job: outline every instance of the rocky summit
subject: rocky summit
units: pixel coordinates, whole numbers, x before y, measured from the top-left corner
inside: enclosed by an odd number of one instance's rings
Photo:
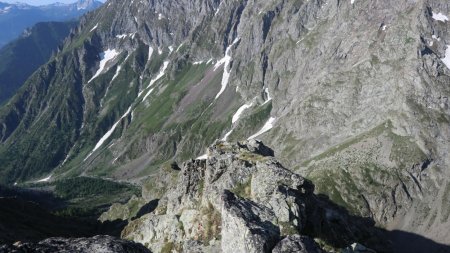
[[[450,3],[445,0],[344,0],[109,0],[99,8],[85,15],[50,60],[29,76],[18,92],[0,108],[0,183],[10,186],[39,188],[59,194],[70,204],[77,203],[85,210],[92,209],[101,221],[118,219],[127,223],[121,237],[139,242],[156,252],[181,251],[272,251],[295,248],[332,251],[338,249],[352,251],[407,252],[446,252],[450,239],[450,106]],[[133,192],[134,187],[142,187],[142,194],[127,196],[120,188]],[[115,194],[98,195],[109,190]]]
[[[314,195],[314,186],[311,182],[283,167],[273,156],[273,151],[258,141],[252,141],[232,144],[224,141],[218,141],[209,148],[206,160],[194,160],[184,163],[176,180],[172,181],[165,194],[160,198],[154,211],[133,219],[122,231],[122,238],[142,243],[154,252],[288,252],[303,252],[314,253],[325,252],[318,243],[330,248],[348,246],[354,243],[372,237],[373,241],[365,241],[384,251],[389,251],[390,245],[373,244],[377,240],[382,241],[384,235],[375,228],[363,223],[334,206],[327,200]],[[317,242],[312,239],[317,237]]]

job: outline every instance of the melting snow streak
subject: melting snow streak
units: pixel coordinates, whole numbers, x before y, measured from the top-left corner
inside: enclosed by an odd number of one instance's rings
[[[216,99],[224,92],[227,86],[230,76],[231,72],[230,65],[232,61],[231,53],[232,47],[241,39],[237,38],[236,38],[231,45],[227,47],[224,58],[223,58],[215,64],[214,70],[215,70],[224,64],[224,70],[221,84],[221,88],[215,98]]]
[[[196,160],[206,160],[208,157],[208,155],[206,154],[203,155],[198,157],[197,156]]]
[[[121,66],[118,66],[116,72],[111,81],[112,82],[117,78],[121,70]]]
[[[260,130],[255,134],[249,137],[247,140],[255,139],[257,137],[265,133],[273,128],[273,123],[275,122],[275,118],[273,117],[271,117],[265,124],[262,128],[261,130]]]
[[[450,45],[447,45],[446,51],[445,53],[445,57],[441,59],[442,61],[447,67],[448,68],[450,69]]]
[[[99,66],[99,68],[96,73],[88,82],[89,83],[97,77],[102,73],[105,67],[108,62],[116,57],[119,53],[114,49],[111,50],[109,49],[99,55],[101,60]]]
[[[36,181],[39,182],[47,182],[51,179],[52,175],[48,176],[49,177]]]
[[[94,148],[84,160],[85,161],[98,149],[102,146],[107,139],[112,135],[116,128],[123,118],[125,118],[131,111],[131,105],[126,112],[123,115],[111,128],[98,142]]]
[[[95,30],[96,28],[97,30],[98,24],[98,23],[89,31],[91,32]]]
[[[263,104],[263,105],[271,101],[272,99],[271,95],[270,97],[269,89],[268,88],[264,88],[266,89],[264,90],[266,94],[267,98],[267,99]]]
[[[232,123],[234,123],[239,120],[239,119],[241,115],[246,109],[250,108],[253,104],[254,103],[250,103],[249,105],[245,104],[239,108],[235,114],[233,115],[232,119]]]
[[[226,141],[230,135],[231,135],[234,130],[235,126],[234,123],[238,121],[244,111],[250,108],[253,104],[254,103],[249,103],[251,104],[245,104],[239,108],[233,116],[232,119],[232,129],[228,132],[225,135],[222,139],[224,141]]]

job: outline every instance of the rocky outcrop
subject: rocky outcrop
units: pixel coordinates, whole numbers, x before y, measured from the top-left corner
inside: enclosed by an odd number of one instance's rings
[[[270,209],[247,200],[241,199],[234,194],[226,190],[225,190],[222,196],[223,203],[222,214],[222,225],[221,229],[222,241],[222,246],[221,248],[223,252],[248,252],[252,253],[265,252],[270,252],[280,237],[280,228],[272,223],[276,218],[275,214]]]
[[[0,246],[0,252],[5,253],[21,253],[59,252],[63,253],[64,252],[92,253],[92,252],[115,253],[121,252],[124,253],[151,253],[148,249],[141,245],[133,242],[122,240],[108,236],[97,236],[90,238],[74,238],[70,239],[62,238],[50,238],[37,243],[24,243],[18,242],[12,245],[6,245]]]
[[[288,236],[279,242],[275,247],[272,252],[275,253],[285,253],[289,252],[306,253],[323,253],[326,251],[322,251],[319,247],[318,249],[316,242],[310,238],[304,236],[298,235],[291,235],[293,236]]]
[[[336,210],[334,215],[331,215],[332,207],[328,206],[313,194],[314,188],[313,184],[304,178],[284,168],[272,155],[274,152],[257,140],[240,143],[232,143],[218,141],[208,149],[206,160],[192,160],[183,165],[177,180],[160,200],[155,211],[130,222],[122,232],[122,237],[145,245],[154,252],[164,252],[168,249],[178,252],[190,252],[191,245],[196,245],[198,252],[271,252],[300,252],[317,253],[322,251],[315,241],[303,233],[313,236],[336,232],[341,233],[328,237],[344,243],[358,238],[350,235],[344,229],[338,230],[334,226],[346,226],[346,229],[352,230],[348,217]],[[320,224],[330,224],[322,230]],[[311,226],[310,223],[318,223],[317,227]],[[360,231],[355,230],[356,235]]]

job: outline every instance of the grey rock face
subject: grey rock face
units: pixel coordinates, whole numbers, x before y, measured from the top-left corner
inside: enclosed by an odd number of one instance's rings
[[[46,252],[68,252],[90,253],[94,252],[103,253],[149,253],[151,252],[142,245],[132,242],[118,239],[108,236],[97,236],[90,238],[78,238],[74,239],[58,238],[50,238],[37,243],[17,243],[13,245],[6,245],[0,246],[0,252],[10,252],[14,253],[31,252],[41,253]]]
[[[251,253],[266,252],[271,252],[271,250],[279,239],[280,232],[278,227],[272,223],[276,218],[273,212],[269,209],[258,205],[249,201],[242,200],[231,192],[225,190],[222,196],[223,203],[222,216],[222,252],[247,252]]]

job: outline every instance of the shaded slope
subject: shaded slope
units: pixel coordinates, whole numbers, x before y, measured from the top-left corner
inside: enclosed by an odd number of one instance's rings
[[[66,22],[64,23],[50,22],[48,23],[38,23],[26,32],[23,36],[3,47],[0,51],[0,104],[6,102],[21,86],[35,70],[49,60],[52,53],[56,52],[57,48],[63,41],[69,33],[71,29],[76,26],[77,22]]]
[[[79,17],[89,11],[97,8],[103,3],[95,1],[91,1],[79,0],[78,2],[71,4],[55,4],[40,6],[33,6],[21,3],[11,4],[0,2],[0,29],[2,32],[0,35],[0,48],[18,37],[25,29],[34,25],[39,22],[58,21],[68,21]]]

